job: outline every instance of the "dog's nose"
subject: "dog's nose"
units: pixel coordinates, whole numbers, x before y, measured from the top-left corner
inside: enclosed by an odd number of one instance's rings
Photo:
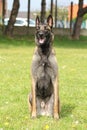
[[[40,38],[43,38],[44,37],[44,33],[42,32],[39,33]]]

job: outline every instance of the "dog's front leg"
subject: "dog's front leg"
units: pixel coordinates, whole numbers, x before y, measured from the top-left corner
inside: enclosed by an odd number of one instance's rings
[[[59,98],[58,100],[59,96],[58,91],[58,82],[57,78],[53,81],[54,91],[54,117],[55,119],[59,119],[59,112],[58,114],[59,110],[59,103],[58,105],[59,101],[58,103]]]
[[[35,92],[36,83],[34,79],[32,77],[32,110],[31,108],[32,113],[30,114],[32,114],[32,118],[35,118],[36,116],[36,90]]]

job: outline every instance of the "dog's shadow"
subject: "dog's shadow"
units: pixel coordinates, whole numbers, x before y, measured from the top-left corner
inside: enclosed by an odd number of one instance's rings
[[[67,116],[72,115],[72,111],[73,111],[75,107],[74,103],[73,105],[71,104],[66,104],[62,106],[61,107],[60,117],[62,118],[67,117]]]

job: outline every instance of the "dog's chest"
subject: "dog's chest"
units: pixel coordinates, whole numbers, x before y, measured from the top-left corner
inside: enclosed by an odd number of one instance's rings
[[[33,77],[37,82],[37,79],[44,77],[46,74],[50,77],[51,80],[54,80],[58,74],[58,70],[57,61],[55,55],[55,53],[51,52],[49,56],[47,57],[42,57],[42,59],[38,52],[37,50],[33,57],[32,64],[32,73]]]
[[[41,63],[40,63],[39,67],[38,65],[36,76],[37,74],[37,78],[41,78],[45,77],[46,73],[47,74],[51,77],[52,74],[53,76],[53,69],[52,71],[51,66],[52,65],[48,64],[48,61],[47,63],[43,62]]]
[[[34,62],[34,66],[32,70],[33,72],[33,77],[34,75],[35,79],[39,79],[45,77],[46,74],[49,75],[50,79],[54,79],[55,78],[57,74],[57,70],[56,69],[54,65],[53,67],[53,65],[49,60],[46,62],[39,60],[38,62],[37,60],[35,64]]]

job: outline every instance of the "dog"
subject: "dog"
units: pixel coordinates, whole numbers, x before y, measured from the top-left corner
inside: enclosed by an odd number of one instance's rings
[[[60,105],[59,98],[59,94],[58,77],[58,70],[57,61],[55,55],[55,53],[52,46],[54,38],[54,35],[52,31],[53,23],[53,19],[51,15],[49,15],[47,19],[46,25],[45,23],[41,23],[39,18],[37,15],[36,20],[36,29],[35,38],[36,48],[33,56],[32,63],[31,71],[32,83],[32,90],[29,96],[29,102],[31,109],[31,114],[32,118],[34,118],[40,115],[52,116],[53,117],[56,119],[59,119]]]

